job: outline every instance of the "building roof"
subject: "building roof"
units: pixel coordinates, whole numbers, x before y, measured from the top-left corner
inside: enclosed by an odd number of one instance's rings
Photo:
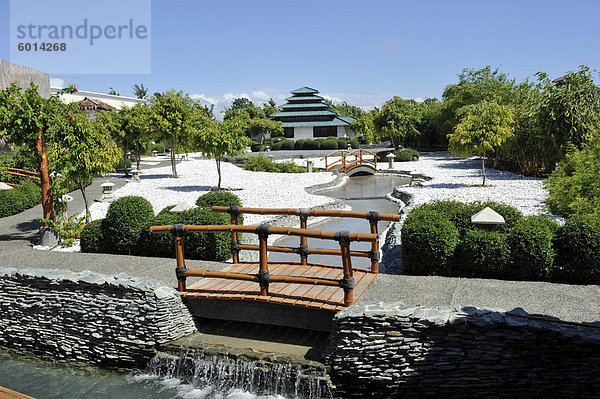
[[[338,116],[333,119],[329,121],[310,121],[288,122],[282,122],[283,127],[309,127],[316,126],[314,127],[331,126],[347,126],[351,124],[345,120]]]
[[[318,90],[305,86],[290,92],[293,94],[314,94],[318,93]]]
[[[84,99],[76,103],[79,108],[83,110],[94,110],[92,111],[101,110],[105,110],[107,111],[116,110],[116,108],[101,101],[96,99],[92,99],[85,97]]]
[[[292,96],[287,98],[287,103],[280,106],[280,111],[270,115],[271,119],[283,122],[283,127],[338,126],[347,126],[352,124],[356,119],[350,116],[340,116],[334,111],[330,109],[330,105],[324,101],[323,97],[317,95],[318,91],[314,89],[306,86],[292,91]]]

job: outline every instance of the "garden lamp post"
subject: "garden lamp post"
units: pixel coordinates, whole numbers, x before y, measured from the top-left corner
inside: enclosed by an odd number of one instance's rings
[[[103,196],[102,194],[101,201],[104,202],[108,202],[113,200],[114,198],[114,194],[113,189],[115,184],[108,181],[107,181],[99,186],[103,187],[102,188],[102,190]]]
[[[391,153],[386,156],[386,157],[388,161],[388,168],[390,169],[394,169],[394,163],[395,155],[392,153]]]
[[[499,214],[489,207],[487,207],[482,210],[471,216],[471,222],[477,226],[481,228],[493,229],[497,227],[505,224],[505,220],[502,215]]]

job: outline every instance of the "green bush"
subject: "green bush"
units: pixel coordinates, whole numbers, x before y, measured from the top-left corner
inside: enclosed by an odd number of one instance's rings
[[[511,256],[511,265],[506,274],[506,278],[517,280],[547,280],[550,276],[553,265],[555,254],[553,246],[553,240],[555,232],[558,228],[558,224],[545,216],[529,216],[518,221],[509,232],[508,240]]]
[[[346,149],[347,147],[347,140],[345,137],[341,137],[337,139],[338,149]]]
[[[240,198],[236,195],[228,191],[222,190],[214,190],[200,196],[196,201],[196,205],[200,207],[210,208],[213,206],[242,206]]]
[[[379,156],[380,161],[387,161],[387,155],[393,152],[395,157],[395,161],[402,162],[414,161],[412,160],[416,157],[417,161],[421,155],[418,151],[407,148],[403,148],[405,149],[392,151],[387,150],[378,152],[376,156]]]
[[[367,143],[366,139],[364,135],[359,135],[361,136],[357,136],[356,138],[360,144],[367,144]]]
[[[175,258],[174,235],[170,233],[151,234],[148,228],[144,228],[141,232],[136,250],[137,254],[142,256],[159,257],[166,257]],[[149,220],[147,224],[148,226],[153,226],[170,225],[180,223],[182,219],[180,214],[170,213],[168,211],[162,212],[168,208],[172,208],[173,206],[164,209],[157,215]],[[184,256],[188,258],[187,248],[184,248]]]
[[[295,150],[299,150],[303,149],[304,143],[305,143],[307,139],[298,139],[300,140],[296,140],[294,144],[294,148]]]
[[[85,226],[82,231],[80,237],[80,244],[82,252],[91,253],[102,253],[106,251],[105,240],[103,232],[103,223],[104,219],[98,219],[92,221]]]
[[[186,258],[219,261],[224,261],[230,258],[231,251],[231,235],[228,233],[217,233],[213,234],[197,233],[186,234],[184,241],[184,251]],[[206,208],[201,207],[184,212],[180,214],[182,223],[190,225],[223,225],[230,224],[230,216],[225,213],[216,213]]]
[[[165,151],[165,147],[164,145],[160,143],[155,143],[157,144],[154,144],[151,150],[152,151],[157,151],[159,153],[164,153]]]
[[[283,141],[279,141],[270,146],[271,148],[271,150],[276,151],[280,150],[283,143]]]
[[[450,260],[459,241],[459,233],[455,226],[444,216],[436,212],[420,210],[416,211],[412,210],[407,217],[401,229],[402,245],[402,253],[405,272],[409,274],[424,275],[449,275]]]
[[[323,141],[320,146],[320,149],[325,150],[334,150],[338,148],[338,141],[334,139],[327,139]]]
[[[320,149],[321,145],[321,142],[316,140],[307,139],[304,143],[302,150],[316,150]]]
[[[353,140],[349,140],[348,143],[349,144],[351,145],[352,149],[356,149],[360,147],[360,144],[358,140],[356,139],[351,139]]]
[[[262,172],[289,173],[302,173],[306,172],[303,167],[299,166],[292,162],[276,162],[270,158],[265,157],[262,153],[255,157],[249,157],[247,161],[244,164],[244,169],[251,171]]]
[[[481,229],[473,229],[467,231],[455,251],[452,263],[452,276],[469,277],[498,278],[504,278],[507,271],[510,251],[507,241],[507,233],[496,231],[489,231]]]
[[[295,146],[295,142],[292,140],[284,140],[279,143],[281,143],[280,148],[282,150],[293,150]]]
[[[23,181],[21,185],[17,186],[10,190],[0,190],[0,217],[4,217],[14,215],[41,203],[41,190],[37,182],[29,179]]]
[[[261,144],[257,142],[253,142],[255,143],[251,144],[251,151],[254,152],[261,152],[265,150],[265,145]]]
[[[600,284],[600,217],[596,215],[579,215],[570,219],[562,226],[557,230],[554,242],[554,246],[556,251],[555,266],[553,276],[555,280],[568,283],[591,284]]]
[[[600,182],[598,178],[600,174],[600,144],[585,150],[575,151],[569,154],[565,162],[549,176],[545,183],[548,193],[547,201],[552,212],[567,217],[578,215],[600,213]]]
[[[124,159],[122,158],[120,158],[115,167],[115,169],[119,169],[123,170]],[[126,159],[126,162],[127,168],[131,168],[132,164],[131,160],[130,159]]]
[[[154,216],[152,205],[144,198],[137,196],[127,196],[118,199],[110,204],[104,224],[104,235],[108,252],[118,254],[131,254],[136,252],[136,248],[141,231],[149,226],[150,221]]]

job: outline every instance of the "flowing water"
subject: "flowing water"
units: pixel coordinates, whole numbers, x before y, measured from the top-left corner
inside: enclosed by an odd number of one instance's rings
[[[316,399],[331,396],[323,381],[304,374],[299,367],[289,364],[280,364],[268,369],[258,363],[214,357],[193,356],[187,357],[155,356],[145,371],[126,369],[105,369],[77,364],[57,363],[11,354],[0,353],[0,385],[40,399],[138,399],[142,398],[155,399],[286,399],[299,398]]]
[[[383,176],[367,175],[369,176],[354,176],[348,179],[347,183],[343,186],[320,192],[317,194],[344,200],[347,205],[351,207],[353,211],[361,212],[376,211],[380,213],[398,214],[398,205],[384,198],[396,187],[410,183],[410,178],[402,177],[397,175]],[[328,218],[321,222],[311,224],[311,218],[309,218],[309,228],[317,230],[334,231],[346,230],[351,232],[370,233],[369,222],[363,219],[345,218]],[[332,240],[308,239],[308,247],[316,248],[339,249],[339,244]],[[333,264],[339,263],[339,256],[323,255],[309,255],[309,262]],[[299,261],[299,256],[295,254],[269,253],[269,261]],[[299,237],[284,237],[275,241],[275,245],[297,247],[299,243]],[[366,258],[361,258],[353,257],[352,266],[370,268],[370,260]],[[350,244],[352,250],[368,251],[372,248],[370,243],[359,242]],[[390,222],[380,221],[378,227],[381,234],[387,227]]]

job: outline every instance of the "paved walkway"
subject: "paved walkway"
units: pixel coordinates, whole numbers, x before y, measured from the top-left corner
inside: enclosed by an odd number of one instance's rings
[[[600,322],[600,285],[581,286],[535,282],[517,282],[496,280],[409,276],[379,275],[360,299],[359,303],[379,301],[439,306],[446,305],[474,306],[510,310],[520,307],[530,313],[554,316],[563,320],[579,322]],[[91,270],[107,274],[126,273],[130,275],[148,277],[161,280],[173,287],[177,285],[174,271],[175,259],[138,257],[119,255],[49,252],[31,249],[36,240],[40,223],[34,220],[42,215],[41,205],[13,216],[0,219],[0,267],[69,269],[74,271]],[[219,270],[225,267],[226,263],[195,261],[186,261],[188,268]],[[100,184],[107,179],[98,179],[87,190],[90,201],[101,196]],[[83,211],[83,202],[79,193],[75,192],[70,206],[73,211]],[[127,182],[121,178],[109,178],[118,188]],[[160,166],[168,164],[161,160]]]

